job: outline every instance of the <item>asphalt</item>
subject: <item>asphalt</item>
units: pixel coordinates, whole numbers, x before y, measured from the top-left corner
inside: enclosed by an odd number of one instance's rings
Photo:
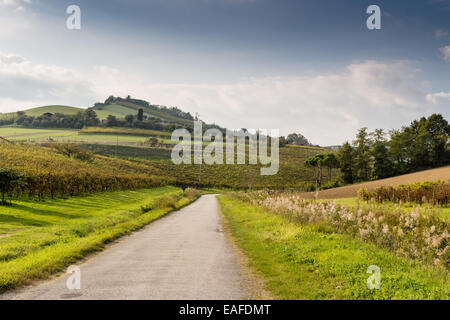
[[[68,289],[66,283],[69,274],[64,274],[54,279],[6,293],[0,299],[35,299],[39,300],[56,299],[99,299],[103,300],[114,299],[168,299],[172,300],[183,299],[249,299],[233,249],[223,232],[217,201],[214,195],[205,195],[191,205],[170,214],[152,223],[146,227],[114,243],[98,254],[78,265],[80,269],[81,289]]]

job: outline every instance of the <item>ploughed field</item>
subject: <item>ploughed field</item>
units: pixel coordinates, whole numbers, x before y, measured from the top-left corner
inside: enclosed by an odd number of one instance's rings
[[[389,178],[356,184],[320,191],[317,193],[318,198],[325,199],[348,198],[356,197],[359,189],[366,188],[370,191],[374,191],[377,187],[396,186],[403,184],[409,184],[424,181],[441,181],[446,182],[450,180],[450,166],[444,167],[417,172]],[[313,198],[316,196],[314,192],[305,192],[300,195],[305,198]]]

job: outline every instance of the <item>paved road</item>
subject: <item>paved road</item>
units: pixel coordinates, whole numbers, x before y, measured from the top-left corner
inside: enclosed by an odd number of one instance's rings
[[[157,221],[110,246],[104,251],[79,265],[81,272],[81,290],[67,290],[66,282],[69,275],[64,275],[53,280],[5,294],[0,299],[249,299],[248,295],[242,284],[239,267],[236,261],[233,250],[222,231],[217,201],[214,195],[206,195],[190,205]]]

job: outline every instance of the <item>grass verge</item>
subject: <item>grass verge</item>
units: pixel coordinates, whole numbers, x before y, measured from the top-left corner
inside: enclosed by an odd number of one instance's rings
[[[248,204],[227,195],[222,195],[218,199],[223,213],[238,244],[249,257],[250,265],[265,279],[267,288],[277,299],[449,299],[450,282],[448,273],[440,270],[398,257],[390,252],[346,235],[330,232],[328,228],[312,225],[304,225]],[[370,265],[377,265],[381,270],[381,289],[368,290],[366,284],[369,277],[367,270]]]
[[[188,196],[182,193],[179,188],[169,187],[151,189],[94,194],[86,197],[76,197],[65,200],[55,200],[42,203],[22,201],[16,201],[12,207],[0,207],[0,292],[30,283],[33,280],[46,278],[91,253],[102,250],[105,244],[140,228],[172,211],[177,210],[198,198],[199,194],[191,192]],[[154,206],[153,210],[143,210],[142,207]]]

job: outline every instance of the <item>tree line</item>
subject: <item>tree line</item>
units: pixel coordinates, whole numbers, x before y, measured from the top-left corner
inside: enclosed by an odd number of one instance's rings
[[[31,128],[57,128],[80,129],[87,127],[93,127],[97,126],[106,127],[123,127],[145,129],[165,131],[170,132],[181,126],[175,124],[167,123],[163,123],[161,119],[154,117],[148,117],[144,114],[143,109],[139,109],[136,115],[131,114],[121,118],[110,115],[104,120],[100,120],[95,110],[91,108],[89,108],[72,115],[57,113],[45,113],[39,116],[29,116],[23,111],[16,112],[16,116],[14,118],[4,119],[0,120],[0,125],[10,125],[14,124],[20,126]]]
[[[400,129],[387,132],[381,129],[377,129],[370,133],[366,127],[360,128],[353,143],[347,142],[340,147],[336,155],[344,183],[351,183],[363,181],[380,179],[450,164],[450,126],[446,119],[440,114],[433,114],[427,118],[423,117],[418,120],[414,120],[409,126],[405,126]]]

